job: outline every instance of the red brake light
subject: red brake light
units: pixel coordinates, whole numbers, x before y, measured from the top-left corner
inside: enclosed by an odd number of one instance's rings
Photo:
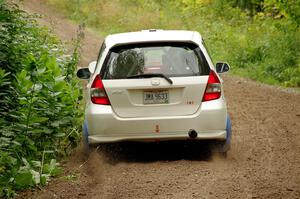
[[[208,101],[217,99],[221,97],[221,84],[219,79],[216,74],[213,70],[211,70],[209,76],[207,85],[203,98],[202,102],[203,101]]]
[[[95,104],[109,105],[110,103],[110,102],[106,93],[105,90],[103,83],[99,75],[97,75],[94,80],[91,87],[91,101]]]
[[[220,83],[220,81],[216,74],[213,70],[211,70],[209,75],[208,84]]]

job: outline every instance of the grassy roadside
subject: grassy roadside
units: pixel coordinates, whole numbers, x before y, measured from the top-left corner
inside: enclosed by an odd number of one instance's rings
[[[187,29],[199,31],[203,36],[210,50],[214,60],[226,60],[232,65],[232,73],[269,84],[278,85],[289,87],[300,87],[300,31],[299,26],[296,21],[286,16],[275,6],[278,4],[271,4],[263,11],[255,13],[232,6],[229,1],[211,0],[191,0],[161,1],[137,0],[113,0],[109,1],[97,0],[90,1],[86,0],[47,0],[48,4],[54,6],[78,23],[85,23],[90,28],[102,35],[114,33],[154,28],[161,29]],[[300,6],[300,1],[293,1],[299,4]]]

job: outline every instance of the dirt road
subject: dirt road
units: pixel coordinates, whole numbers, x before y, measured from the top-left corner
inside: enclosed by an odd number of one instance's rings
[[[18,197],[23,198],[181,198],[300,198],[300,94],[295,92],[270,86],[262,85],[249,80],[228,75],[223,77],[225,82],[225,92],[233,125],[232,147],[226,159],[213,154],[204,146],[194,143],[178,143],[120,144],[106,146],[93,153],[87,161],[80,147],[74,153],[64,165],[66,172],[59,178],[52,180],[49,185],[41,190],[27,191]],[[40,23],[49,24],[49,17],[54,22],[55,32],[64,39],[70,39],[76,30],[76,26],[53,10],[48,8],[37,0],[24,0],[25,8],[30,11],[46,14]],[[83,50],[83,65],[96,57],[101,38],[87,32]]]

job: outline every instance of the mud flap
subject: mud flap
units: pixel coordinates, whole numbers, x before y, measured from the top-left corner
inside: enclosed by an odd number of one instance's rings
[[[227,152],[228,151],[230,150],[231,142],[231,120],[229,116],[230,115],[227,115],[226,128],[226,140],[224,141],[218,141],[213,144],[212,149],[215,152],[222,153],[225,157]]]
[[[227,115],[227,119],[226,130],[226,141],[223,147],[223,152],[227,152],[230,148],[231,144],[231,120],[229,115]]]
[[[86,121],[85,119],[83,126],[83,144],[84,150],[87,154],[88,153],[90,152],[90,148],[88,138],[88,126]]]

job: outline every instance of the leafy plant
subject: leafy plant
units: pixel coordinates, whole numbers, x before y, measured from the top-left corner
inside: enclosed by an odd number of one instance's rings
[[[39,185],[44,185],[49,181],[51,176],[57,176],[60,172],[58,158],[68,154],[80,139],[81,119],[82,114],[80,101],[82,98],[77,79],[74,75],[78,60],[78,48],[79,42],[75,43],[73,55],[67,55],[61,43],[55,36],[51,35],[47,29],[39,27],[33,17],[21,10],[15,4],[0,1],[0,77],[0,192],[0,197],[10,197],[14,195],[16,190]]]

